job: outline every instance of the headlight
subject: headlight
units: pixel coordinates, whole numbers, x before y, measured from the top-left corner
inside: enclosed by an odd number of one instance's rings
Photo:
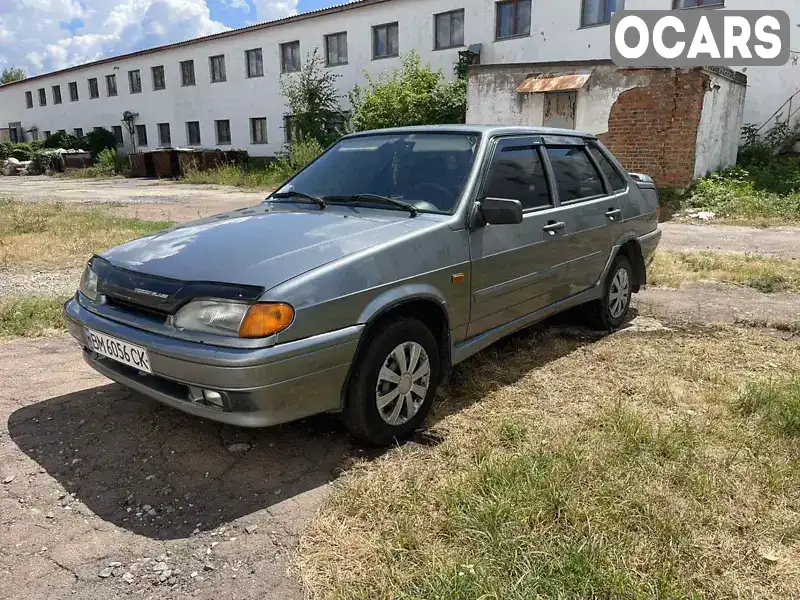
[[[90,265],[87,265],[82,275],[79,288],[81,293],[92,301],[97,302],[100,296],[97,289],[98,281],[96,273],[92,270]]]
[[[277,333],[287,328],[294,318],[294,310],[288,304],[272,303],[245,304],[220,300],[199,300],[191,302],[179,310],[173,319],[175,328],[245,338],[263,338]]]

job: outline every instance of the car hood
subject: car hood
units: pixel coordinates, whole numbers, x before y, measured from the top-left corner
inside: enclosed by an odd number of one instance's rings
[[[409,218],[407,213],[384,210],[331,207],[325,210],[260,205],[226,213],[177,227],[126,243],[105,252],[101,256],[116,266],[143,273],[186,281],[219,282],[261,286],[268,289],[303,273],[348,255],[391,240],[419,229],[434,226],[438,220],[423,217]]]

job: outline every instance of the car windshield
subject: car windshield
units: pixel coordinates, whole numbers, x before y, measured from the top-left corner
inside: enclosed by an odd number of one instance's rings
[[[274,194],[278,196],[294,192],[321,198],[329,203],[354,202],[388,210],[403,210],[388,203],[380,203],[358,196],[367,195],[382,196],[406,203],[423,212],[452,213],[471,171],[479,140],[478,134],[428,133],[408,134],[379,134],[343,139]]]

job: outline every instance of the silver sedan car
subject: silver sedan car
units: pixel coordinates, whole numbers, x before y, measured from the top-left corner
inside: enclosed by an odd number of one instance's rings
[[[646,282],[646,269],[660,240],[657,189],[648,176],[628,174],[594,136],[566,130],[513,127],[441,126],[374,131],[344,137],[260,204],[180,226],[123,244],[89,260],[76,295],[63,307],[70,329],[90,366],[113,380],[186,413],[245,427],[271,426],[323,412],[338,413],[354,435],[376,445],[409,435],[426,418],[439,385],[451,367],[506,335],[565,309],[582,305],[584,314],[601,329],[614,329],[625,321],[633,294]]]

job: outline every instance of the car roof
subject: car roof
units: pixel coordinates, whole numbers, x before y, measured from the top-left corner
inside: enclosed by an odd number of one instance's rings
[[[478,134],[491,136],[520,135],[539,135],[568,136],[592,139],[596,139],[596,135],[573,130],[545,127],[487,125],[450,124],[444,125],[413,126],[372,130],[359,132],[347,135],[346,138],[378,134],[429,133],[445,133]]]

